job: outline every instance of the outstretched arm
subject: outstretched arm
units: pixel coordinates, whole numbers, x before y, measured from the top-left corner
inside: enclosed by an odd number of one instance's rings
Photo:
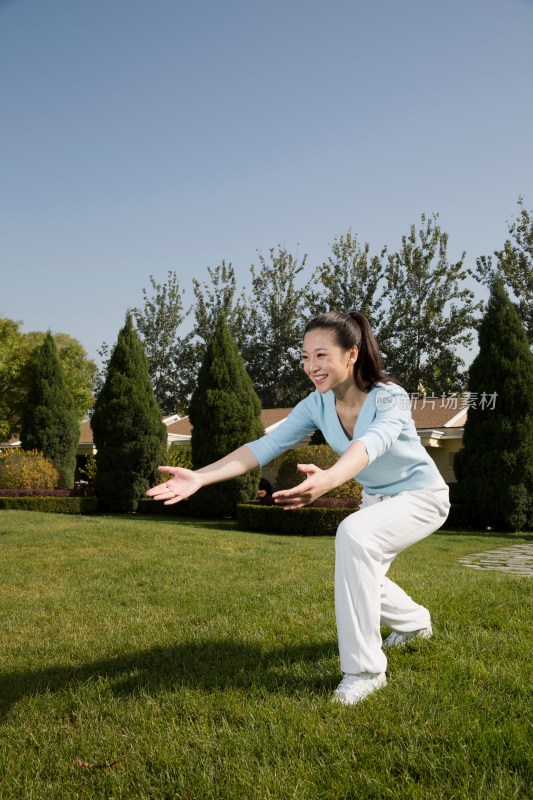
[[[172,474],[172,478],[163,483],[148,490],[146,494],[156,500],[163,500],[165,505],[173,504],[185,499],[193,494],[200,488],[207,485],[220,482],[234,478],[246,473],[258,467],[259,463],[248,446],[244,445],[223,458],[196,471],[168,466],[160,466],[158,471]]]
[[[306,465],[298,465],[298,470],[309,475],[302,483],[291,489],[276,492],[272,495],[276,503],[288,509],[295,509],[305,506],[324,494],[352,478],[368,464],[368,456],[365,445],[360,441],[356,440],[330,469],[323,470],[312,464]]]

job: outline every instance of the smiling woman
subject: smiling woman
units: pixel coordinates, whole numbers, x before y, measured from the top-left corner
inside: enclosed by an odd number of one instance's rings
[[[381,355],[366,316],[357,312],[331,312],[311,318],[305,329],[302,352],[304,370],[317,389],[295,407],[283,424],[270,434],[246,444],[220,460],[196,471],[161,466],[160,470],[174,474],[170,480],[148,491],[148,495],[171,504],[186,498],[202,486],[231,478],[266,464],[318,428],[340,459],[327,470],[312,464],[299,464],[298,469],[307,476],[297,487],[273,493],[274,501],[288,510],[302,508],[354,476],[363,487],[361,510],[347,516],[336,531],[335,603],[341,668],[345,675],[333,699],[349,706],[386,684],[387,661],[382,647],[401,646],[412,637],[430,638],[432,632],[430,613],[385,576],[396,554],[442,527],[449,510],[448,488],[418,438],[411,415],[408,394],[383,372]],[[393,634],[382,644],[379,624],[390,626]]]

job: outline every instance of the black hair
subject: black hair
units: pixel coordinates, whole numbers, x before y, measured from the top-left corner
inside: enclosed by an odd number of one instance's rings
[[[317,315],[306,323],[304,334],[315,329],[328,329],[333,331],[337,345],[344,350],[348,350],[356,345],[358,349],[358,356],[354,366],[354,381],[360,390],[367,392],[379,381],[386,383],[393,381],[390,377],[384,373],[382,357],[376,340],[367,317],[362,313],[355,311],[346,312],[330,311]]]

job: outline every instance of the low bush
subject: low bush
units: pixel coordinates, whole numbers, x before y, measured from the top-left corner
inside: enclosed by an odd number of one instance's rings
[[[279,506],[260,503],[254,504],[238,504],[237,509],[237,517],[240,527],[247,530],[277,533],[289,535],[312,536],[334,536],[341,521],[356,510],[356,506],[333,506],[333,507],[310,505],[303,508],[287,511]]]
[[[313,464],[324,470],[328,469],[336,463],[339,457],[328,445],[313,445],[308,447],[297,448],[288,452],[279,468],[276,481],[276,490],[293,488],[304,480],[306,476],[296,468],[298,464]],[[348,498],[361,499],[362,486],[352,479],[347,482],[335,488],[326,494],[325,497],[332,498]]]
[[[97,508],[97,501],[95,497],[35,496],[0,496],[0,509],[8,510],[20,510],[69,514],[91,514],[96,512]]]
[[[193,468],[191,448],[174,444],[170,444],[167,449],[167,459],[164,465],[189,469]],[[163,475],[161,480],[164,480]]]
[[[41,453],[34,450],[24,450],[18,448],[0,452],[0,489],[53,489],[59,484],[59,472],[52,462]]]
[[[27,488],[29,489],[21,488],[23,489],[16,488],[12,489],[0,488],[0,495],[3,497],[30,497],[34,496],[45,497],[69,497],[72,495],[72,491],[68,489],[37,489]]]
[[[468,504],[460,503],[454,503],[452,502],[449,514],[444,524],[444,529],[451,530],[463,530],[472,528],[469,512]]]
[[[94,492],[93,487],[89,486],[86,482],[77,482],[72,489],[42,489],[22,488],[10,489],[0,488],[0,495],[4,497],[25,497],[29,496],[52,497],[79,497],[94,496]]]

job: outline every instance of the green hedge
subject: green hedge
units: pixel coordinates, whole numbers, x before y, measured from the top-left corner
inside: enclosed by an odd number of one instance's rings
[[[150,498],[139,499],[136,514],[151,514],[169,516],[191,516],[191,513],[188,500],[186,500],[167,506],[161,501],[156,501]]]
[[[0,509],[9,510],[23,510],[71,514],[88,514],[95,513],[97,506],[97,498],[93,497],[65,497],[43,496],[13,497],[4,497],[0,496]]]
[[[443,526],[443,529],[448,530],[459,530],[468,529],[472,527],[467,504],[459,503],[452,503],[449,514]]]
[[[289,511],[277,506],[273,506],[254,504],[238,504],[237,509],[237,517],[240,527],[247,530],[268,532],[291,535],[309,536],[322,535],[334,536],[341,521],[356,510],[352,508],[327,508],[307,507]]]

